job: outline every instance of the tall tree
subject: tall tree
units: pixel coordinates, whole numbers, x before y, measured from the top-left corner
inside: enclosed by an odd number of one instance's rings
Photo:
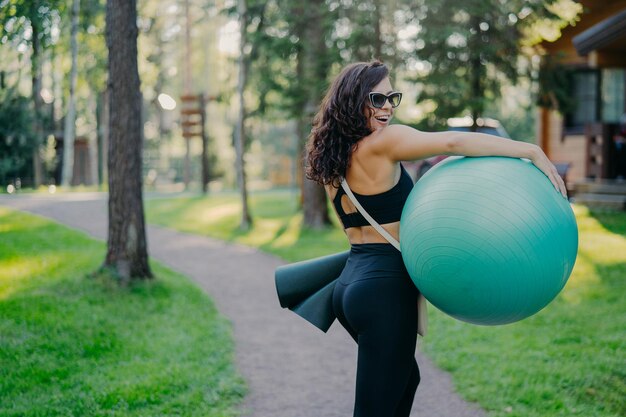
[[[522,44],[525,28],[542,18],[556,16],[550,9],[550,5],[561,0],[470,0],[463,2],[451,0],[421,0],[411,3],[410,12],[406,16],[408,25],[419,22],[414,41],[416,46],[409,58],[421,60],[426,70],[415,80],[422,86],[417,102],[429,101],[435,104],[433,111],[429,112],[424,124],[429,128],[442,127],[446,119],[467,112],[473,118],[473,128],[476,129],[476,120],[484,114],[487,104],[499,97],[503,81],[516,83],[520,74],[519,58],[523,55]]]
[[[395,68],[398,61],[396,49],[398,27],[395,23],[395,13],[400,7],[399,0],[364,0],[357,3],[351,2],[344,2],[338,10],[339,18],[335,26],[335,35],[337,39],[337,47],[341,49],[342,57],[348,61],[369,61],[373,59],[379,59]]]
[[[108,163],[109,167],[109,215],[108,248],[104,265],[113,269],[123,281],[153,277],[148,262],[142,193],[142,145],[143,139],[141,107],[142,103],[137,61],[137,38],[138,34],[136,0],[108,0],[106,8],[106,37],[109,54],[108,66],[109,70],[108,87],[110,100],[109,151]]]
[[[248,23],[247,4],[247,0],[238,0],[238,9],[240,32],[240,48],[238,62],[239,66],[237,93],[239,108],[235,133],[236,164],[238,188],[240,192],[242,207],[240,223],[240,228],[246,230],[250,228],[252,221],[249,210],[244,156],[246,132],[245,126],[246,118],[246,113],[245,90],[247,82],[248,65],[247,50],[247,29]]]
[[[324,0],[313,0],[301,9],[301,20],[296,28],[300,39],[300,48],[298,54],[298,80],[303,93],[299,111],[297,124],[300,137],[299,142],[303,148],[315,112],[324,94],[324,88],[329,72],[329,53],[324,34],[328,33],[329,12]],[[303,206],[303,225],[312,228],[321,228],[331,224],[327,206],[327,199],[324,187],[304,177],[302,186]]]
[[[89,55],[81,60],[81,79],[84,79],[89,87],[91,101],[95,99],[95,111],[89,111],[89,117],[96,128],[95,135],[90,137],[90,154],[92,158],[92,166],[95,170],[94,182],[101,186],[107,177],[106,160],[106,155],[108,147],[108,126],[107,69],[107,49],[105,37],[106,0],[81,0],[79,24],[80,22],[79,41],[82,47],[80,53],[83,49]]]
[[[74,162],[74,145],[75,133],[76,111],[76,88],[77,76],[78,54],[78,44],[77,40],[78,32],[79,14],[80,0],[72,0],[71,19],[71,33],[70,37],[71,49],[71,66],[69,87],[70,86],[64,130],[63,164],[62,171],[62,180],[61,184],[65,187],[69,187],[72,181]]]
[[[304,143],[310,129],[310,124],[317,105],[321,100],[333,62],[340,60],[336,50],[328,44],[332,37],[333,21],[337,14],[330,11],[329,7],[324,0],[307,1],[303,0],[278,0],[266,2],[255,0],[250,2],[257,7],[250,7],[251,21],[259,22],[257,30],[250,32],[252,48],[251,58],[253,67],[249,74],[254,78],[255,91],[259,96],[259,107],[250,114],[267,116],[284,117],[295,120],[298,148],[297,155],[302,174]],[[322,187],[303,178],[301,186],[304,215],[303,224],[307,227],[319,228],[330,224],[325,194]]]
[[[414,7],[415,16],[419,21],[419,28],[416,55],[418,59],[427,63],[429,70],[427,74],[420,77],[419,82],[423,87],[417,101],[431,100],[437,104],[428,121],[432,127],[450,117],[458,115],[466,109],[470,112],[474,120],[483,114],[486,102],[490,98],[497,97],[499,93],[499,73],[515,82],[517,75],[517,64],[519,31],[517,13],[513,10],[519,6],[518,2],[501,2],[497,0],[478,1],[472,0],[460,4],[451,0],[422,0]],[[491,74],[486,73],[488,66],[492,69]]]

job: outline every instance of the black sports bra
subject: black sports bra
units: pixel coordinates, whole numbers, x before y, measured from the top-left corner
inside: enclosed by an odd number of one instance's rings
[[[403,207],[409,194],[413,187],[413,181],[401,163],[401,175],[397,184],[389,190],[382,193],[371,195],[363,195],[352,192],[359,202],[368,213],[380,224],[385,224],[399,221],[401,216]],[[333,204],[345,229],[355,227],[367,226],[371,224],[364,218],[360,212],[345,213],[341,205],[341,199],[345,192],[340,186],[333,200]]]

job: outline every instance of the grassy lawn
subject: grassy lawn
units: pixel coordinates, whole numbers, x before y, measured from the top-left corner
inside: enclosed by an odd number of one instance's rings
[[[233,369],[233,347],[230,324],[217,313],[210,299],[184,277],[152,262],[157,281],[120,288],[103,275],[91,276],[105,257],[105,245],[81,234],[38,217],[0,208],[0,416],[19,416],[236,416],[235,408],[245,393],[244,382]]]
[[[575,416],[592,417],[616,417],[626,415],[626,339],[623,334],[626,327],[626,285],[626,213],[591,213],[582,206],[575,209],[579,227],[580,246],[577,262],[566,288],[553,303],[535,316],[518,323],[496,327],[480,327],[456,321],[431,308],[430,332],[420,345],[439,366],[451,372],[457,389],[467,399],[478,402],[491,416],[528,417]],[[251,195],[251,209],[255,222],[253,229],[245,233],[237,230],[239,211],[238,197],[234,194],[175,199],[151,200],[147,202],[147,221],[182,230],[211,236],[262,248],[289,261],[295,261],[347,249],[344,233],[336,227],[323,231],[300,231],[301,215],[297,211],[297,197],[287,192],[265,192]]]

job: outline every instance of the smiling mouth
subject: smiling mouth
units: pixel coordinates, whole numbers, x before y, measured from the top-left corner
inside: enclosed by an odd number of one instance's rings
[[[385,123],[389,121],[391,117],[390,115],[381,115],[379,116],[375,116],[375,119],[383,123]]]

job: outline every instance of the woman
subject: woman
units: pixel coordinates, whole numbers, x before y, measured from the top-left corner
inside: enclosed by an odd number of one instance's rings
[[[369,62],[348,65],[335,80],[326,95],[315,118],[308,144],[308,177],[324,185],[342,223],[351,246],[351,254],[333,292],[333,307],[340,322],[358,344],[358,360],[354,417],[391,417],[408,416],[420,378],[415,356],[417,317],[416,305],[418,293],[407,274],[400,253],[383,238],[360,214],[339,185],[344,177],[364,209],[398,240],[400,215],[413,183],[399,161],[421,159],[436,155],[497,156],[528,158],[548,177],[558,191],[565,195],[565,187],[554,166],[538,146],[477,133],[457,132],[426,133],[401,125],[390,125],[394,110],[401,102],[401,94],[393,90],[386,66],[379,61]]]

